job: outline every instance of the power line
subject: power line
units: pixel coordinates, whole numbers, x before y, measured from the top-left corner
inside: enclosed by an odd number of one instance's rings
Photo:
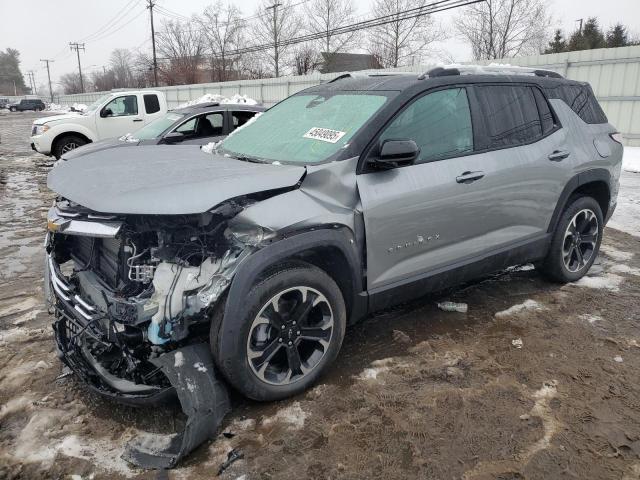
[[[124,28],[144,14],[145,10],[144,7],[142,10],[138,12],[138,14],[133,17],[128,21],[123,24],[122,24],[117,28],[114,30],[96,38],[91,39],[90,42],[95,42],[100,41],[111,36]]]
[[[71,50],[75,50],[77,54],[77,57],[79,73],[80,81],[81,93],[84,93],[83,79],[82,74],[80,58],[80,50],[81,48],[84,53],[85,49],[85,44],[83,43],[81,44],[76,42],[72,43],[70,41],[69,45]]]
[[[325,31],[316,32],[272,43],[254,45],[229,51],[227,55],[231,56],[260,51],[274,48],[277,44],[279,47],[292,45],[324,38],[327,34],[332,35],[340,35],[374,27],[416,18],[469,5],[486,1],[487,0],[441,0],[432,3],[398,12],[373,18]],[[170,60],[166,57],[159,60]]]
[[[122,9],[117,12],[111,19],[101,27],[89,35],[85,37],[80,39],[80,41],[89,42],[96,38],[100,36],[111,28],[115,26],[118,22],[122,20],[131,12],[131,7],[139,0],[131,0],[126,4],[124,5]]]

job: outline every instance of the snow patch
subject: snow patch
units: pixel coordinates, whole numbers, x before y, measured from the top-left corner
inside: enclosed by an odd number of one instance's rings
[[[227,97],[217,94],[205,94],[197,99],[191,100],[181,104],[177,108],[182,108],[205,103],[214,103],[216,102],[222,104],[235,104],[258,105],[257,101],[245,95],[235,94],[231,97]]]
[[[617,273],[628,274],[638,276],[640,276],[640,269],[632,267],[628,265],[624,264],[614,264],[607,268],[610,272]]]
[[[593,325],[597,322],[600,322],[604,320],[601,316],[597,315],[588,314],[584,314],[579,316],[579,319],[587,322]]]
[[[577,281],[572,284],[576,286],[597,289],[603,289],[611,291],[617,291],[624,278],[613,273],[605,273],[604,275],[596,276],[586,276]]]
[[[640,147],[625,147],[623,158],[623,163],[622,167],[624,171],[632,173],[640,173]]]
[[[622,356],[618,355],[616,356],[615,356],[613,360],[617,363],[623,363],[624,360],[623,360]]]
[[[195,362],[193,366],[195,369],[201,372],[207,372],[207,368],[205,366],[202,362]]]
[[[174,366],[175,368],[182,367],[184,364],[184,356],[182,352],[178,352],[175,354],[174,361]]]
[[[28,411],[32,408],[33,404],[33,400],[25,396],[21,396],[19,397],[15,397],[11,399],[5,404],[0,407],[0,420],[4,419],[5,417],[14,413],[24,411]]]
[[[0,331],[0,346],[5,346],[12,343],[19,343],[32,340],[39,337],[48,337],[52,335],[52,332],[44,329],[29,329],[18,327],[7,330]]]
[[[262,425],[271,425],[275,423],[282,423],[287,425],[291,429],[298,430],[304,427],[305,421],[309,414],[302,409],[299,402],[295,402],[286,408],[280,409],[275,415],[262,419]]]
[[[521,349],[523,346],[523,342],[521,338],[519,338],[512,340],[512,346],[513,346],[518,349]]]
[[[608,257],[616,261],[628,261],[633,257],[634,253],[619,250],[614,247],[607,245],[601,244],[600,248],[600,252],[604,253]]]
[[[495,313],[494,318],[504,318],[510,316],[515,315],[523,311],[537,311],[546,310],[546,307],[535,301],[530,299],[520,304],[517,304],[505,310]]]
[[[157,434],[146,432],[138,432],[131,444],[135,446],[136,449],[153,454],[156,453],[161,452],[169,448],[173,439],[177,437],[177,434]]]
[[[549,404],[550,400],[557,396],[557,382],[553,380],[544,383],[542,388],[533,393],[533,398],[536,402],[528,415],[537,417],[542,420],[544,431],[544,436],[529,448],[524,455],[525,459],[529,459],[538,452],[549,447],[553,436],[558,429],[558,423]]]

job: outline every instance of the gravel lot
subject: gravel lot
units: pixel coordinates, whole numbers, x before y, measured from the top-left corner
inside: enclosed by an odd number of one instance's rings
[[[45,184],[51,160],[31,151],[27,140],[30,126],[36,114],[0,114],[0,446],[0,479],[74,478],[212,479],[233,447],[245,454],[219,478],[238,479],[453,479],[595,479],[640,480],[640,238],[607,228],[602,253],[590,275],[577,284],[561,286],[544,281],[531,266],[513,269],[434,298],[428,298],[373,316],[349,330],[338,362],[318,387],[296,398],[272,404],[256,404],[234,396],[234,411],[227,418],[219,439],[201,447],[175,470],[160,473],[135,470],[119,458],[126,441],[150,431],[162,436],[173,431],[181,420],[179,409],[138,410],[115,405],[86,392],[72,377],[58,378],[62,367],[54,353],[49,316],[42,303],[42,245],[46,211],[53,199]],[[469,303],[468,314],[441,312],[434,303],[441,298]],[[625,174],[623,185],[638,189],[640,174]]]

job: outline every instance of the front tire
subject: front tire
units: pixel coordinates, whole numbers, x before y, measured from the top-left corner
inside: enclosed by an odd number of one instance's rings
[[[63,154],[75,149],[88,143],[82,138],[76,135],[65,135],[65,136],[56,141],[55,147],[53,149],[53,153],[56,159],[59,160]]]
[[[300,263],[288,266],[267,276],[252,287],[244,302],[243,312],[237,319],[227,319],[233,325],[225,325],[221,307],[213,319],[211,329],[211,342],[213,355],[217,365],[230,383],[244,395],[254,400],[269,401],[285,398],[304,391],[316,382],[325,369],[336,359],[342,343],[346,326],[346,310],[342,293],[333,279],[319,268],[305,263]]]
[[[604,225],[602,210],[599,204],[593,197],[584,196],[570,198],[569,204],[558,221],[551,244],[549,252],[542,265],[543,272],[554,281],[564,283],[577,281],[587,273],[597,257],[601,243]]]

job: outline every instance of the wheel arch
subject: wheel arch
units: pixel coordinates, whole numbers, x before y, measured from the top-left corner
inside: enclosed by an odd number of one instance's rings
[[[610,189],[611,177],[610,173],[607,169],[601,168],[587,170],[575,175],[567,183],[560,196],[548,227],[548,233],[554,232],[561,215],[573,195],[580,194],[587,195],[592,197],[597,200],[602,210],[603,218],[608,219],[609,205],[611,194],[611,187]]]
[[[349,320],[353,321],[365,315],[367,310],[367,298],[363,291],[362,267],[360,257],[357,251],[355,237],[349,228],[320,228],[295,234],[266,246],[251,255],[239,265],[229,288],[224,309],[221,329],[234,329],[246,297],[257,279],[268,270],[280,264],[295,261],[304,261],[323,270],[335,281],[342,292]]]
[[[53,152],[57,146],[58,142],[66,136],[77,136],[81,138],[87,142],[85,143],[92,143],[92,140],[86,135],[80,132],[73,130],[75,131],[65,131],[57,134],[54,138],[51,144],[51,151]]]

